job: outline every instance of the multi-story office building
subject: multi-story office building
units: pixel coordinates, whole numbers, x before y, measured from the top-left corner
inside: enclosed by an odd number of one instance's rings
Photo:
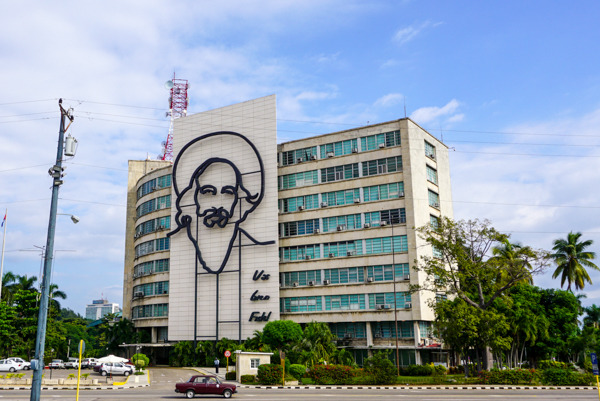
[[[115,303],[111,303],[104,299],[97,300],[93,300],[91,304],[86,305],[86,319],[91,320],[96,320],[100,319],[106,315],[113,313],[116,313],[120,311],[119,305]]]
[[[452,217],[449,164],[447,147],[408,118],[274,145],[259,134],[259,153],[263,155],[264,189],[261,193],[274,202],[262,202],[260,219],[244,221],[240,226],[253,233],[262,233],[257,241],[272,240],[271,233],[278,232],[278,239],[254,248],[259,255],[278,252],[278,262],[271,257],[244,259],[239,248],[230,248],[235,265],[219,274],[204,274],[198,250],[185,245],[191,238],[180,237],[179,249],[172,243],[177,236],[167,237],[165,232],[177,229],[172,221],[191,232],[171,198],[171,167],[156,161],[131,162],[125,275],[124,316],[132,318],[138,328],[152,329],[152,339],[186,340],[220,338],[243,339],[270,319],[282,318],[304,323],[315,321],[326,322],[338,339],[338,346],[350,349],[360,364],[372,349],[395,349],[397,339],[401,364],[420,363],[438,359],[441,351],[432,336],[434,293],[409,292],[409,285],[423,283],[423,273],[410,268],[422,255],[431,256],[433,251],[416,233],[415,227],[436,223],[442,215]],[[184,118],[175,129],[176,151],[211,131],[245,132],[246,124],[256,124],[257,110],[268,116],[267,137],[274,137],[274,96]],[[226,159],[235,159],[236,153],[248,152],[244,144],[229,149]],[[202,157],[186,168],[204,171]],[[268,288],[256,276],[260,270],[266,270]],[[224,146],[218,144],[208,148],[216,158]],[[201,310],[213,304],[218,310],[207,314]],[[247,136],[250,142],[257,141],[255,132]],[[169,295],[169,283],[178,296]],[[194,181],[194,175],[178,181]],[[249,122],[240,116],[253,115]],[[177,149],[177,139],[185,137]],[[228,269],[240,276],[227,275]],[[205,184],[195,193],[202,193]],[[278,277],[279,287],[273,286]]]

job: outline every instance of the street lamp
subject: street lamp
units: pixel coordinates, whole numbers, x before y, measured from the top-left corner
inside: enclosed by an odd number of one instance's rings
[[[61,213],[57,213],[57,215],[63,215],[70,216],[73,223],[76,224],[80,221],[80,218],[76,216],[71,214]]]
[[[44,365],[44,354],[46,333],[49,296],[50,279],[52,275],[52,265],[54,250],[54,238],[55,234],[59,187],[63,184],[64,170],[62,166],[63,156],[71,157],[75,155],[77,141],[69,135],[65,141],[65,132],[73,121],[72,109],[65,110],[62,105],[62,99],[59,99],[59,106],[61,115],[57,150],[56,163],[48,171],[53,180],[51,204],[48,229],[46,249],[44,257],[44,267],[41,286],[41,295],[38,318],[38,324],[36,338],[35,356],[32,362],[33,375],[30,401],[39,401],[41,397],[41,384]],[[69,119],[69,124],[65,128],[66,119]],[[79,221],[72,216],[73,222]]]

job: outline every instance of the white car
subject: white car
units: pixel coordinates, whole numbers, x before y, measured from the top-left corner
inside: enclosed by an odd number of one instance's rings
[[[100,372],[102,376],[107,376],[108,374],[115,375],[123,374],[123,375],[127,376],[134,373],[134,366],[126,364],[121,362],[117,362],[113,363],[107,362],[102,364],[100,368]]]
[[[22,365],[12,360],[4,359],[0,361],[0,371],[17,372],[15,371],[20,370],[22,369]]]
[[[70,357],[68,361],[64,363],[64,367],[67,369],[72,368],[76,369],[79,368],[79,360],[78,358],[74,358]]]
[[[62,360],[58,359],[53,359],[49,365],[49,368],[52,369],[64,369],[65,367],[65,366]]]
[[[6,359],[9,360],[11,360],[16,362],[17,364],[21,364],[23,370],[29,370],[31,369],[31,365],[30,362],[26,361],[21,358],[17,357],[10,357]]]

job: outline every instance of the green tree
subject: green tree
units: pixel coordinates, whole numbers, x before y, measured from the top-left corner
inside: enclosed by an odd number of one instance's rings
[[[60,313],[61,307],[60,303],[55,299],[59,298],[65,300],[67,297],[66,293],[58,289],[58,284],[50,284],[49,289],[49,306],[51,313],[51,315],[57,317]]]
[[[19,334],[16,329],[15,324],[17,315],[14,307],[10,306],[5,302],[0,302],[0,355],[4,358],[11,356],[11,351],[18,341]]]
[[[594,304],[589,307],[584,308],[586,315],[583,320],[584,326],[589,326],[593,327],[597,329],[600,328],[600,307]]]
[[[598,266],[592,262],[595,258],[595,253],[590,251],[585,250],[593,244],[593,240],[580,241],[582,234],[570,232],[565,239],[558,239],[554,241],[553,251],[556,251],[551,256],[554,260],[557,266],[552,277],[554,278],[561,277],[561,289],[567,281],[567,291],[571,291],[571,284],[574,284],[576,290],[580,290],[584,288],[586,282],[593,284],[586,268],[590,268],[596,270],[600,270]]]
[[[244,342],[244,346],[246,350],[250,351],[261,352],[272,352],[270,346],[263,341],[263,331],[255,330],[252,337],[250,337]]]
[[[12,294],[13,294],[11,285],[16,281],[16,276],[10,271],[3,274],[2,279],[2,290],[1,301],[5,301],[7,304],[12,305]]]
[[[304,329],[303,336],[296,347],[299,354],[300,362],[310,368],[317,364],[324,362],[330,362],[330,356],[335,352],[336,348],[334,342],[335,337],[326,323],[313,321],[307,324]]]
[[[382,385],[383,384],[395,384],[397,379],[397,373],[396,368],[392,362],[388,357],[388,352],[380,351],[374,355],[366,359],[364,365],[364,371],[368,374],[369,378],[370,384]]]
[[[534,260],[538,256],[530,247],[515,243],[511,243],[508,238],[504,238],[501,242],[501,244],[492,248],[493,257],[488,260],[492,263],[496,263],[501,267],[499,270],[499,275],[501,275],[495,279],[500,283],[507,282],[512,278],[508,275],[514,272],[530,271],[534,268],[531,265],[531,260]],[[525,274],[522,278],[521,282],[533,284],[533,276]]]
[[[263,329],[263,333],[262,340],[274,349],[278,349],[280,357],[282,357],[282,352],[292,349],[302,338],[303,334],[301,327],[299,324],[290,320],[278,320],[276,321],[268,322]]]

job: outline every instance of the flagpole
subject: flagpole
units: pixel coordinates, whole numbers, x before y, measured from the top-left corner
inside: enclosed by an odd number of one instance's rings
[[[4,279],[3,278],[3,268],[4,260],[5,242],[7,223],[7,210],[6,208],[5,216],[3,222],[4,230],[2,246],[2,252],[0,264],[0,280]],[[0,298],[1,300],[2,290],[2,285],[0,282]]]

